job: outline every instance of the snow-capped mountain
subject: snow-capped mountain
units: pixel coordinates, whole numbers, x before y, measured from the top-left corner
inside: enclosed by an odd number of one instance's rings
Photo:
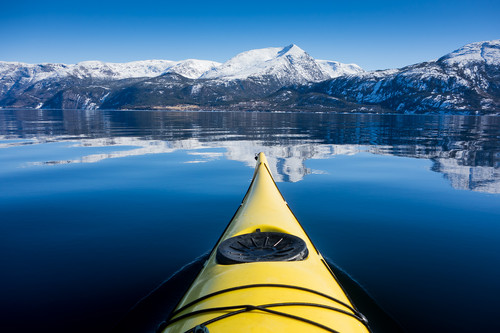
[[[89,108],[97,108],[104,100],[107,95],[116,88],[149,78],[158,77],[167,73],[173,73],[189,78],[197,78],[207,71],[221,65],[217,62],[204,60],[189,59],[181,61],[159,60],[149,60],[124,63],[109,63],[98,61],[87,61],[74,64],[31,64],[11,62],[0,62],[0,106],[19,107],[55,107],[84,109]]]
[[[449,65],[456,65],[463,67],[474,63],[481,64],[498,66],[500,63],[500,40],[492,40],[494,41],[477,42],[468,44],[440,58],[439,61],[440,61]]]
[[[283,48],[271,48],[252,50],[239,54],[223,64],[214,61],[190,59],[180,61],[160,60],[149,60],[124,63],[111,63],[99,61],[86,61],[75,64],[32,64],[0,61],[0,83],[6,84],[18,81],[33,83],[48,79],[56,80],[66,78],[110,80],[119,80],[133,78],[151,78],[167,73],[175,73],[190,79],[222,79],[227,80],[270,75],[276,76],[285,83],[299,83],[316,82],[341,75],[345,73],[349,74],[363,71],[359,66],[342,64],[334,61],[317,61],[296,45],[290,45]]]
[[[0,107],[65,108],[98,108],[102,106],[115,108],[132,107],[160,107],[182,103],[199,105],[228,103],[250,98],[261,98],[287,85],[296,85],[317,82],[346,74],[362,71],[357,65],[347,65],[332,61],[317,61],[296,45],[290,45],[282,48],[271,48],[252,50],[241,53],[222,64],[213,61],[190,59],[181,61],[155,60],[140,61],[125,63],[108,63],[97,61],[87,61],[72,65],[60,64],[30,64],[7,62],[0,62]]]
[[[413,65],[398,69],[370,72],[361,72],[354,75],[341,77],[320,83],[310,88],[306,93],[321,93],[333,97],[359,104],[372,105],[378,105],[389,110],[400,112],[422,112],[457,111],[481,113],[500,110],[500,40],[494,40],[469,44],[442,57],[437,60]]]
[[[436,60],[417,64],[398,69],[366,72],[356,65],[326,60],[316,60],[296,45],[251,50],[239,54],[223,63],[192,59],[180,61],[158,60],[140,61],[121,64],[90,61],[73,65],[57,64],[44,64],[34,65],[0,61],[0,107],[93,109],[97,108],[118,109],[137,109],[192,108],[239,110],[311,110],[357,112],[434,113],[440,112],[459,113],[500,114],[500,40],[469,44]]]
[[[282,85],[299,84],[304,84],[310,82],[319,82],[337,76],[334,68],[322,64],[313,58],[298,46],[293,44],[282,48],[271,48],[257,49],[244,52],[237,55],[221,65],[203,74],[201,78],[210,79],[230,80],[263,77],[273,77],[279,81]]]
[[[89,79],[116,80],[132,78],[153,77],[158,76],[167,72],[171,72],[179,74],[189,78],[197,78],[207,71],[220,65],[220,63],[212,61],[189,59],[181,61],[159,60],[153,60],[137,61],[125,63],[110,63],[99,61],[86,61],[75,64],[30,64],[15,62],[4,62],[0,61],[0,79],[3,81],[10,79],[14,80],[19,77],[29,80],[29,82],[36,82],[47,79],[57,79],[68,77],[72,77],[80,79]]]

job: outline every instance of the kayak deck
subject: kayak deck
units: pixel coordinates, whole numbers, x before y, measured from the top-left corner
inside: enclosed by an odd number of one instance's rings
[[[354,307],[326,263],[293,214],[279,191],[272,177],[264,154],[260,153],[257,158],[257,164],[252,182],[240,206],[195,280],[168,320],[160,326],[159,332],[260,332],[369,332],[366,320]],[[227,262],[221,259],[226,254],[239,263]],[[287,259],[293,251],[299,253]]]

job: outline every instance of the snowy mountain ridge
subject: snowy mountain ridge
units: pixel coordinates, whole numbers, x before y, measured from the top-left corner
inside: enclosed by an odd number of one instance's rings
[[[325,72],[332,78],[347,75],[358,75],[365,72],[361,67],[355,64],[349,64],[341,63],[336,61],[324,60],[316,60],[320,65]]]
[[[500,40],[497,40],[478,42],[468,44],[442,57],[438,60],[449,65],[454,65],[458,64],[464,66],[473,63],[483,63],[487,65],[500,65]]]
[[[106,63],[98,61],[87,61],[72,65],[60,64],[41,64],[35,65],[11,62],[0,62],[0,107],[16,108],[89,109],[168,109],[277,110],[326,111],[387,113],[435,113],[500,114],[500,39],[468,44],[436,60],[419,63],[401,68],[366,72],[356,65],[326,60],[316,60],[295,44],[279,48],[275,47],[245,51],[223,63],[192,59],[180,61],[150,60],[125,63]]]
[[[271,48],[256,49],[240,53],[221,65],[203,74],[200,78],[209,79],[229,80],[242,79],[246,79],[250,77],[275,76],[283,85],[292,84],[303,84],[309,82],[317,82],[339,76],[349,72],[349,74],[363,71],[358,65],[348,65],[333,61],[319,61],[315,59],[295,44],[292,44],[282,48],[271,47]]]
[[[117,80],[130,78],[153,77],[169,72],[176,73],[191,78],[197,78],[207,71],[221,64],[213,61],[203,60],[189,59],[181,61],[159,60],[152,60],[136,61],[124,63],[111,63],[99,61],[85,61],[74,64],[47,63],[37,64],[31,64],[16,62],[8,62],[0,61],[0,75],[4,77],[15,73],[21,71],[24,76],[31,78],[31,82],[35,82],[50,78],[59,78],[68,76],[72,76],[81,79],[89,78],[98,79],[113,79]]]
[[[31,64],[18,62],[10,62],[0,61],[0,81],[9,77],[13,78],[17,75],[33,83],[47,79],[70,77],[81,79],[96,79],[117,80],[133,78],[150,78],[169,73],[175,73],[190,79],[219,79],[224,80],[243,79],[263,75],[279,75],[284,82],[295,84],[309,82],[316,82],[339,76],[345,73],[350,74],[363,71],[359,66],[342,64],[334,61],[317,61],[296,45],[292,44],[283,48],[273,47],[242,52],[224,63],[207,60],[190,59],[178,61],[164,60],[147,60],[122,63],[114,63],[98,61],[85,61],[74,64],[52,63]]]
[[[311,88],[311,91],[360,105],[376,105],[387,110],[409,113],[446,112],[480,113],[500,111],[500,40],[495,40],[468,44],[436,60],[416,64],[397,69],[357,73],[356,75],[344,76],[321,82]]]

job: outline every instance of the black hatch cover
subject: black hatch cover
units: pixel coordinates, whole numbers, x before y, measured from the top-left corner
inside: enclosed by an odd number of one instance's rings
[[[277,232],[257,232],[236,236],[228,239],[222,242],[217,249],[216,257],[217,263],[225,265],[243,263],[269,261],[300,261],[306,259],[308,255],[308,250],[304,241],[299,237],[289,234]]]

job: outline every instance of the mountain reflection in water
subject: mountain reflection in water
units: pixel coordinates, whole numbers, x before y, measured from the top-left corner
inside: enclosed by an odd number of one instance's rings
[[[323,172],[307,168],[305,162],[310,159],[325,159],[340,155],[351,155],[363,152],[375,154],[427,159],[432,161],[432,170],[443,174],[454,188],[493,193],[500,193],[500,118],[484,116],[450,116],[382,115],[299,113],[231,112],[84,111],[39,110],[1,110],[0,115],[0,148],[56,142],[70,142],[72,147],[117,147],[104,153],[86,154],[69,159],[34,161],[27,165],[41,165],[96,162],[106,159],[151,154],[169,153],[179,150],[187,150],[192,157],[192,163],[199,163],[221,158],[244,162],[252,168],[254,164],[253,155],[261,150],[266,153],[277,181],[294,182],[301,181],[307,174]],[[223,153],[202,150],[222,148]]]

